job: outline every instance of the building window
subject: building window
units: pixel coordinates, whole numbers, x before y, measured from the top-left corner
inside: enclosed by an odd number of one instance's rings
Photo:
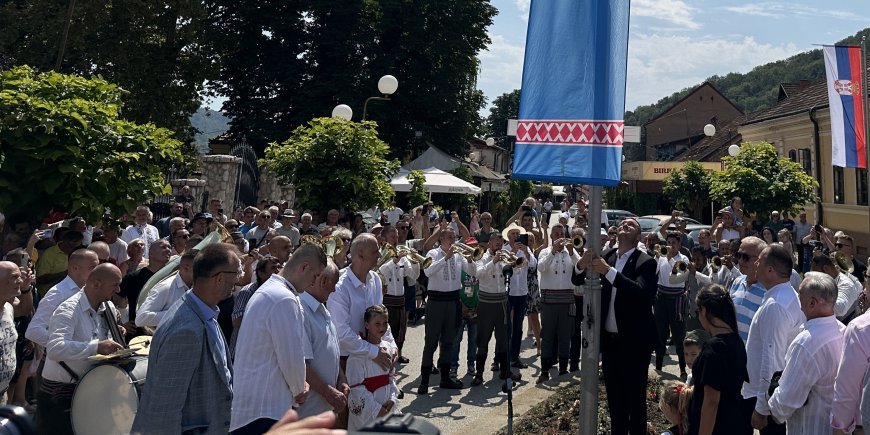
[[[811,153],[809,148],[804,148],[799,150],[798,162],[801,163],[806,174],[812,175],[812,168]]]
[[[799,163],[797,150],[789,150],[788,153],[788,159],[794,162]]]
[[[844,168],[835,166],[833,168],[833,176],[834,198],[834,204],[844,204]]]
[[[868,174],[866,169],[856,169],[856,183],[857,201],[857,205],[868,205],[868,180],[867,178]]]

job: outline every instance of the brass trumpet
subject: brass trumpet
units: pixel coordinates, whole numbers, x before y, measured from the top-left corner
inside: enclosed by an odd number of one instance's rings
[[[653,246],[652,251],[655,252],[655,256],[658,257],[663,256],[667,256],[668,252],[668,246],[664,245],[656,244],[654,245]]]
[[[525,258],[518,256],[512,252],[504,250],[501,250],[496,253],[496,257],[505,262],[511,264],[515,268],[521,268],[525,263]]]
[[[846,254],[841,251],[838,251],[832,254],[832,260],[840,272],[847,273],[851,274],[854,270],[854,264],[850,257]]]
[[[303,244],[311,244],[319,246],[322,246],[321,241],[321,236],[308,234],[309,235],[305,235],[300,238],[300,245]]]
[[[717,272],[723,265],[723,261],[719,256],[715,256],[711,258],[711,263],[713,272]]]
[[[688,264],[685,262],[681,261],[677,261],[674,265],[673,269],[672,270],[672,275],[675,275],[679,273],[685,273],[688,269]]]
[[[390,244],[385,244],[383,248],[380,251],[380,256],[376,266],[376,270],[378,269],[388,261],[396,257],[397,255],[396,249]]]
[[[327,257],[331,257],[338,253],[342,251],[344,247],[344,242],[341,238],[336,236],[331,235],[322,238],[318,244],[322,246],[327,256]],[[303,236],[306,237],[314,237],[312,236]]]
[[[397,255],[402,256],[407,256],[409,260],[413,263],[420,264],[424,268],[428,268],[432,262],[432,258],[427,257],[423,256],[416,250],[405,245],[396,245]]]
[[[475,261],[479,260],[484,255],[484,249],[480,247],[472,247],[460,242],[455,242],[451,248],[455,254],[457,253],[465,257],[471,257],[472,260]]]
[[[563,238],[553,243],[558,244],[563,247],[567,246],[569,242],[573,245],[574,249],[582,249],[585,244],[584,238],[580,236],[577,236],[572,239]]]

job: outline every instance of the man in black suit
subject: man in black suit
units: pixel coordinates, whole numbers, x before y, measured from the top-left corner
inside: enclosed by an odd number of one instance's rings
[[[581,270],[588,266],[601,276],[602,291],[600,316],[602,364],[613,435],[635,434],[640,435],[647,433],[646,396],[650,355],[658,339],[652,309],[657,289],[657,271],[654,259],[636,248],[640,239],[640,226],[635,219],[624,219],[618,229],[618,248],[607,250],[600,258],[588,251],[577,265]]]

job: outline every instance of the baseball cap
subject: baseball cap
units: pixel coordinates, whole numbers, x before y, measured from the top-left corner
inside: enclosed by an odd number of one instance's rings
[[[213,218],[211,214],[207,212],[201,212],[196,214],[195,214],[191,222],[195,221],[199,219],[204,219],[209,223],[213,222]]]

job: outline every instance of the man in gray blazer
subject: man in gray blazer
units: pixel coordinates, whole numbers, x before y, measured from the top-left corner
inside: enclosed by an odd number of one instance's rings
[[[232,374],[227,358],[227,346],[217,324],[217,304],[228,297],[240,276],[241,264],[232,245],[219,243],[207,246],[196,255],[193,264],[193,288],[171,307],[152,341],[148,364],[148,371],[132,433],[137,434],[216,434],[229,432],[232,397]]]

